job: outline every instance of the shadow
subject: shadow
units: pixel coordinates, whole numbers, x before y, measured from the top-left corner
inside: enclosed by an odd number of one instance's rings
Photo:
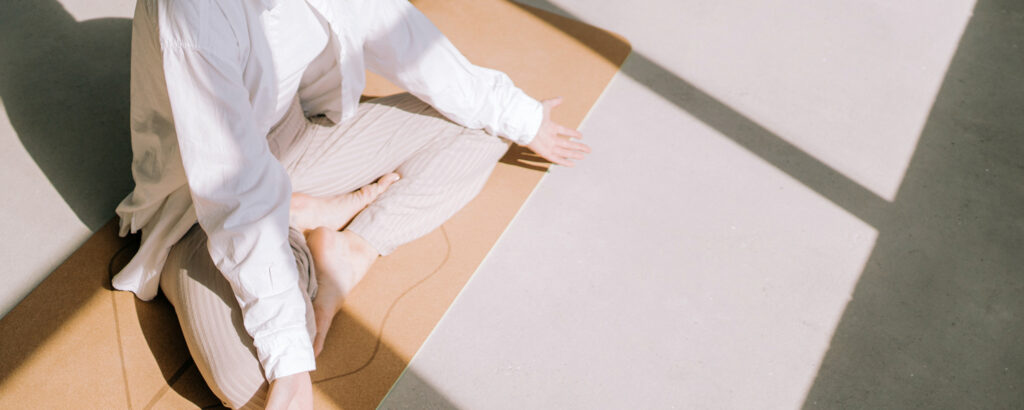
[[[113,209],[133,187],[130,171],[131,156],[129,130],[129,72],[131,23],[129,19],[109,18],[78,22],[56,0],[8,0],[0,3],[0,95],[12,125],[22,144],[56,190],[81,221],[92,231],[99,229],[113,214]]]
[[[512,143],[509,149],[499,162],[510,165],[536,171],[546,172],[551,163],[538,155],[528,148]]]
[[[1018,110],[1024,105],[1024,3],[1007,0],[979,0],[927,121],[905,177],[892,204],[636,51],[620,71],[878,230],[880,234],[803,405],[812,408],[1012,408],[1024,402],[1024,327],[1019,324],[1024,312],[1024,236],[1024,144],[1019,140],[1024,121]],[[527,3],[568,17],[573,15],[545,0],[531,0]]]
[[[402,284],[395,292],[381,298],[390,302],[378,303],[377,309],[384,310],[377,323],[368,326],[349,309],[353,305],[366,306],[365,298],[379,299],[383,296],[379,289],[364,294],[368,284],[365,280],[353,290],[343,308],[335,318],[328,337],[333,342],[326,345],[318,360],[318,370],[312,374],[313,383],[339,407],[349,409],[365,409],[378,408],[399,378],[412,377],[420,378],[408,366],[408,360],[404,358],[389,344],[385,335],[387,324],[396,307],[411,293],[438,275],[449,263],[452,251],[451,241],[443,224],[438,230],[439,235],[433,235],[424,239],[429,241],[436,238],[440,250],[429,260],[423,260],[423,269],[395,269],[385,263],[378,264],[367,276],[387,277],[390,284]],[[440,408],[451,409],[458,408],[435,389],[425,382],[423,390],[429,390],[432,403],[417,403],[417,408]]]
[[[331,398],[335,406],[348,409],[375,409],[395,381],[386,377],[402,371],[371,375],[371,385],[355,376],[370,367],[391,367],[405,370],[405,374],[417,380],[417,392],[429,391],[433,408],[457,408],[435,390],[422,387],[430,384],[407,369],[408,363],[389,345],[383,333],[393,310],[411,292],[432,278],[448,263],[451,247],[444,226],[439,229],[444,242],[444,250],[432,270],[425,269],[409,272],[388,272],[406,286],[387,304],[384,314],[374,329],[368,327],[350,311],[349,304],[336,316],[326,348],[317,361],[318,370],[312,373],[314,384],[325,395]],[[152,301],[146,302],[133,298],[135,311],[149,350],[157,362],[167,385],[147,400],[146,409],[154,407],[169,389],[203,409],[223,407],[201,376],[188,350],[174,308],[161,293]],[[130,261],[130,256],[138,249],[138,235],[131,235],[124,246],[111,259],[109,272],[111,277]],[[220,294],[222,303],[237,306],[232,311],[232,323],[239,338],[251,341],[251,337],[244,330],[242,315],[235,300],[228,295]],[[392,100],[384,100],[381,104],[390,104]]]
[[[168,389],[172,389],[185,399],[203,408],[217,408],[221,403],[204,383],[196,383],[195,379],[199,377],[198,370],[188,351],[180,326],[176,326],[177,318],[173,307],[160,292],[154,300],[147,302],[132,298],[135,313],[148,349],[152,354],[167,385],[151,397],[143,398],[147,404],[142,408],[152,408]],[[111,257],[108,269],[108,280],[123,268],[137,251],[139,246],[140,235],[135,234],[120,240],[125,244]],[[115,320],[121,328],[120,319],[115,303]],[[130,399],[131,395],[130,385],[126,383],[126,388]]]
[[[445,243],[445,251],[434,269],[400,273],[392,272],[396,276],[405,276],[398,281],[408,285],[389,302],[376,330],[370,329],[347,309],[343,309],[335,319],[329,343],[318,361],[318,370],[313,373],[314,386],[320,388],[322,393],[331,398],[336,407],[348,409],[367,409],[376,408],[395,380],[387,380],[387,374],[397,374],[402,371],[371,376],[371,386],[354,376],[371,366],[404,369],[405,377],[416,379],[416,392],[430,396],[430,408],[458,408],[429,386],[428,382],[407,368],[408,363],[386,341],[383,333],[390,314],[406,295],[428,281],[448,263],[451,247],[443,225],[440,230]],[[147,302],[132,298],[142,335],[167,384],[150,397],[136,398],[147,404],[141,408],[154,408],[170,389],[186,400],[203,409],[224,408],[220,401],[204,381],[188,349],[174,308],[161,292],[154,300]],[[108,281],[104,283],[104,290],[110,292],[109,279],[129,262],[139,246],[139,235],[131,235],[126,238],[115,238],[123,246],[111,256],[108,266]],[[223,303],[236,306],[232,313],[232,322],[240,339],[252,340],[244,330],[241,312],[237,307],[235,300],[225,295],[219,295]],[[131,383],[125,382],[130,403],[140,403],[132,400]],[[119,317],[115,305],[115,323]],[[33,295],[36,300],[43,296]],[[125,374],[126,381],[131,375]]]
[[[11,381],[10,376],[29,366],[36,375],[40,370],[28,359],[37,353],[53,356],[66,340],[56,340],[55,334],[68,335],[81,330],[66,325],[86,319],[109,324],[106,312],[86,303],[99,297],[114,305],[113,321],[121,356],[121,382],[127,385],[134,378],[125,362],[124,332],[140,332],[167,385],[152,397],[133,397],[130,387],[125,387],[127,408],[140,401],[147,407],[156,406],[170,389],[198,406],[217,406],[209,402],[210,392],[196,375],[195,366],[184,354],[183,339],[170,306],[162,298],[150,303],[135,301],[118,312],[118,294],[110,290],[109,273],[131,251],[119,255],[116,250],[126,248],[133,239],[116,238],[116,223],[103,224],[118,201],[131,187],[128,165],[131,159],[127,123],[130,19],[103,19],[79,23],[56,2],[14,1],[0,5],[0,48],[0,92],[12,122],[24,145],[77,215],[97,233],[0,322],[0,387]],[[386,341],[382,332],[370,329],[344,310],[335,323],[332,349],[323,353],[337,359],[328,370],[323,368],[313,377],[336,406],[348,408],[372,408],[380,404],[358,401],[363,392],[372,388],[386,393],[394,379],[350,377],[368,371],[397,375],[405,369],[423,392],[426,381],[406,368],[409,355],[396,352]],[[430,387],[431,407],[456,408],[443,395]],[[117,323],[136,314],[139,329]],[[517,154],[524,162],[535,159],[526,150]],[[430,278],[431,273],[403,291],[402,295]],[[77,377],[89,372],[69,368],[64,371]],[[45,113],[61,110],[63,116],[50,119]],[[123,190],[111,188],[119,180],[127,181]],[[407,274],[423,275],[429,265],[423,268]],[[90,184],[96,179],[112,185]],[[444,261],[434,271],[444,268]],[[115,166],[121,160],[125,167]]]
[[[1024,280],[1021,276],[1024,221],[1020,133],[1024,120],[1018,111],[1024,101],[1024,64],[1018,40],[1024,38],[1021,3],[1004,0],[979,0],[950,67],[895,201],[891,204],[638,52],[631,56],[622,72],[877,229],[880,235],[804,404],[808,407],[910,408],[1011,407],[1024,401],[1020,380],[1024,379],[1024,329],[1018,324],[1024,311]],[[125,20],[107,19],[78,23],[55,2],[7,1],[0,8],[0,95],[23,144],[82,221],[95,230],[94,215],[108,215],[116,200],[100,207],[91,181],[125,181],[121,193],[130,189],[127,125],[127,39],[131,30]],[[59,270],[0,322],[3,335],[0,385],[34,348],[10,345],[11,339],[30,346],[41,345],[55,327],[11,326],[11,317],[49,317],[57,324],[74,314],[73,308],[109,285],[104,274],[97,277]],[[342,317],[337,330],[361,339],[376,340],[375,334]],[[398,353],[375,341],[375,352],[389,365],[405,365]],[[182,366],[160,366],[169,383]],[[546,9],[572,16],[547,1],[532,1]],[[55,297],[68,298],[62,307],[47,302]],[[124,168],[110,165],[124,160]]]
[[[335,318],[325,350],[317,360],[317,369],[312,375],[314,386],[324,395],[330,398],[334,406],[347,409],[375,409],[402,372],[417,379],[419,391],[430,384],[407,368],[408,362],[391,347],[383,333],[393,310],[404,300],[405,296],[433,278],[449,261],[452,246],[443,225],[439,230],[444,246],[436,261],[423,261],[436,263],[435,267],[403,272],[386,272],[398,278],[394,283],[402,285],[394,297],[390,297],[380,306],[385,312],[377,323],[366,324],[350,311],[352,303],[347,303]],[[136,313],[149,350],[157,361],[167,385],[147,400],[146,409],[154,407],[170,388],[187,400],[203,408],[222,408],[220,402],[202,378],[188,350],[174,308],[162,294],[152,301],[143,302],[133,298]],[[231,312],[231,321],[237,337],[248,342],[250,350],[255,354],[255,350],[251,345],[252,338],[245,332],[241,311],[231,294],[217,294],[223,304],[234,306]],[[457,408],[439,393],[430,388],[431,408]],[[111,271],[111,276],[131,259],[118,255],[132,253],[119,251],[112,260],[124,260]],[[199,283],[209,283],[209,279],[200,279],[191,271],[190,276]],[[260,405],[262,400],[253,399],[246,407]],[[392,368],[398,371],[380,372],[378,368]],[[390,104],[392,100],[384,100],[381,104]],[[353,300],[361,296],[354,293]]]
[[[94,298],[98,292],[111,292],[112,288],[106,270],[108,266],[107,260],[95,260],[95,272],[84,275],[80,269],[70,268],[56,270],[0,320],[0,387],[8,382],[8,378],[18,370],[26,360],[30,358],[37,348],[44,345],[64,324],[73,319],[81,307]],[[71,256],[68,261],[76,262],[82,259],[79,254],[100,250],[103,245],[98,246],[88,241],[80,250]],[[97,233],[117,237],[112,224]],[[109,258],[111,254],[105,253],[103,257]]]
[[[413,372],[407,372],[402,375],[402,379],[401,389],[393,396],[388,396],[388,399],[382,402],[378,408],[387,410],[398,409],[422,410],[425,409],[435,410],[446,409],[459,409],[443,396],[438,394],[437,390],[433,388],[428,380]]]
[[[74,330],[61,329],[79,315],[91,313],[81,308],[101,294],[112,299],[116,294],[110,287],[109,272],[118,272],[138,247],[138,237],[116,238],[116,223],[108,223],[118,202],[133,188],[130,167],[132,157],[129,126],[129,86],[131,19],[107,18],[79,22],[56,0],[11,0],[0,2],[0,99],[23,146],[73,212],[95,235],[6,315],[0,321],[0,387],[22,368],[40,347],[52,342],[55,334]],[[167,385],[151,397],[133,397],[152,408],[170,389],[200,408],[215,408],[221,405],[203,381],[187,351],[173,308],[162,296],[151,302],[133,301],[134,312],[117,311],[117,303],[114,299],[114,327],[120,328],[118,316],[137,314],[140,330]],[[344,324],[335,326],[336,330],[372,342],[373,354],[357,359],[405,366],[405,360],[379,339],[380,335],[355,324],[356,320],[340,318]],[[351,387],[343,387],[328,394],[344,408],[374,408],[352,403]],[[122,357],[120,383],[126,383],[127,407],[132,407],[133,392],[127,386],[131,376]],[[331,374],[328,383],[340,384],[346,376]],[[390,383],[378,388],[386,393]],[[116,340],[123,356],[122,340]]]
[[[1024,404],[1024,328],[1024,196],[1024,117],[1019,113],[1024,104],[1024,2],[1002,0],[978,0],[932,108],[892,208],[880,223],[876,245],[837,327],[816,378],[804,402],[807,408],[1012,408]]]
[[[94,327],[118,329],[116,339],[102,342],[116,344],[121,357],[97,356],[104,360],[120,360],[120,375],[102,371],[95,374],[104,378],[103,383],[123,384],[126,397],[120,398],[124,408],[147,408],[160,407],[171,391],[200,408],[222,408],[219,401],[205,384],[188,351],[173,307],[161,295],[150,302],[143,302],[126,293],[111,291],[109,276],[129,260],[137,246],[137,236],[117,238],[115,224],[109,223],[102,228],[59,268],[0,321],[0,393],[0,403],[13,399],[35,400],[23,394],[36,395],[54,390],[6,386],[12,375],[20,384],[62,370],[42,367],[29,359],[39,353],[51,357],[64,354],[87,355],[78,341],[86,338],[85,346],[94,346],[98,342],[88,335]],[[369,328],[347,310],[343,310],[335,320],[327,348],[318,360],[319,369],[314,375],[315,388],[331,400],[334,407],[350,409],[375,409],[395,380],[380,376],[400,374],[404,368],[407,377],[418,377],[420,389],[426,382],[406,368],[407,361],[390,346],[383,332],[388,314]],[[447,263],[447,258],[440,254],[435,268],[397,274],[399,282],[406,284],[397,298],[389,301],[388,311],[394,308],[406,294],[426,282]],[[152,381],[136,381],[132,369],[140,368],[132,360],[154,360],[166,384],[153,391]],[[94,376],[94,370],[79,367],[83,361],[79,358],[72,367],[65,369],[73,378]],[[439,392],[430,392],[433,405],[439,408],[457,408]],[[146,351],[141,357],[138,345],[131,344],[140,337],[144,338]],[[55,398],[70,403],[83,397],[59,397]],[[133,315],[137,316],[138,329],[129,318]],[[113,303],[113,318],[105,313]],[[131,303],[117,303],[131,297]],[[106,300],[96,304],[97,297]],[[368,371],[377,376],[366,377]]]
[[[857,217],[874,226],[889,203],[851,179],[711,96],[702,90],[640,53],[633,51],[620,69],[620,73],[631,78],[674,105],[690,114],[762,159],[783,171]],[[572,14],[545,0],[532,0],[528,3],[541,9],[574,18]],[[535,8],[514,3],[539,18],[552,20]],[[593,49],[611,62],[615,62],[607,51]],[[563,31],[572,36],[571,31]]]

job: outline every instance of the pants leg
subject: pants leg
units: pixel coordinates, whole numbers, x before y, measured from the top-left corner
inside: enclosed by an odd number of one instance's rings
[[[478,130],[469,130],[449,121],[426,104],[407,93],[362,104],[356,117],[337,126],[322,118],[307,122],[297,104],[267,139],[271,149],[289,173],[294,191],[321,197],[351,192],[389,172],[397,171],[404,177],[353,220],[348,229],[360,235],[384,254],[435,229],[463,206],[480,191],[497,161],[508,148],[508,142]],[[263,407],[268,389],[251,338],[243,328],[241,312],[230,286],[210,259],[206,246],[206,234],[196,225],[171,251],[161,277],[161,289],[175,307],[189,349],[202,375],[216,395],[228,406],[234,408]],[[292,229],[289,237],[300,268],[300,284],[310,297],[316,295],[312,258],[301,234]],[[315,324],[309,298],[307,298],[307,320],[312,340]]]
[[[269,385],[265,379],[250,336],[244,328],[241,311],[230,285],[212,262],[206,247],[207,237],[199,226],[195,225],[171,250],[161,276],[161,289],[175,308],[189,350],[200,372],[213,392],[221,399],[225,406],[233,408],[264,408]],[[312,260],[301,233],[292,229],[289,237],[299,268],[300,286],[308,294],[315,293],[315,281],[310,281]],[[315,323],[310,298],[306,297],[307,324],[311,339],[315,333]]]
[[[316,123],[290,158],[282,159],[292,176],[293,191],[322,196],[351,192],[389,172],[396,171],[403,175],[401,179],[354,219],[347,229],[358,234],[384,255],[391,253],[396,247],[420,237],[438,227],[479,193],[497,162],[508,149],[508,141],[479,130],[470,130],[449,121],[428,105],[407,93],[363,103],[356,117],[339,126],[333,126]]]
[[[346,229],[356,233],[373,245],[383,255],[389,254],[399,246],[423,236],[440,226],[480,192],[497,162],[508,149],[507,143],[479,130],[466,130],[460,133],[454,133],[434,142],[398,167],[397,171],[404,177],[358,215]]]

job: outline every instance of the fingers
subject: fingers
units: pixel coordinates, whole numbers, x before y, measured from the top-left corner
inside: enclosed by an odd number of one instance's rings
[[[572,154],[571,158],[582,159],[583,154],[588,154],[591,152],[591,148],[587,145],[580,142],[560,138],[556,144],[556,150],[561,150],[565,152],[567,157]]]
[[[574,139],[582,139],[583,137],[582,133],[577,130],[559,125],[557,127],[558,134],[567,136]]]
[[[582,133],[575,129],[557,124],[549,118],[551,110],[561,104],[563,100],[560,96],[542,101],[545,114],[544,122],[533,143],[529,145],[532,149],[544,158],[554,164],[569,167],[574,167],[574,161],[583,159],[585,155],[591,152],[590,146],[574,140],[583,139]]]
[[[574,167],[574,163],[568,159],[562,156],[553,156],[547,159],[553,163],[561,166],[570,167]]]
[[[561,145],[565,148],[576,151],[589,154],[591,151],[590,147],[585,144],[579,142],[571,141],[566,141]]]
[[[555,98],[544,100],[542,103],[545,113],[545,121],[555,128],[554,129],[557,134],[568,136],[569,138],[582,139],[583,135],[578,130],[560,125],[550,120],[550,111],[554,108],[560,105],[563,101],[563,97],[555,97]]]
[[[556,153],[559,157],[574,160],[580,160],[584,158],[584,153],[579,151],[562,148],[556,151]]]
[[[552,149],[550,155],[545,156],[545,159],[555,164],[568,167],[572,167],[575,165],[574,160],[582,160],[585,153],[580,151],[559,146]]]
[[[591,152],[590,147],[582,143],[564,138],[556,137],[550,139],[549,145],[540,152],[541,156],[554,164],[569,167],[574,167],[574,160],[582,160],[586,154]]]
[[[556,98],[549,99],[542,101],[542,105],[544,106],[545,110],[549,111],[553,108],[556,107],[561,104],[563,100],[562,97],[554,97]]]

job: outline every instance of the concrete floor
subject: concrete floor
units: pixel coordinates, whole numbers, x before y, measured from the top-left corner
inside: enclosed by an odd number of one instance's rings
[[[545,179],[382,404],[382,408],[1012,408],[1024,403],[1024,206],[1024,147],[1019,139],[1024,128],[1024,3],[1011,0],[911,0],[900,2],[850,2],[655,0],[643,2],[532,0],[524,1],[623,34],[635,51],[581,128],[595,152],[575,169],[555,169]],[[51,140],[51,127],[81,130],[89,138],[121,139],[118,120],[100,114],[124,106],[128,91],[114,87],[127,77],[127,55],[112,54],[103,42],[127,41],[127,21],[99,17],[129,17],[133,2],[64,0],[65,12],[56,2],[16,1],[0,6],[0,132],[4,170],[0,178],[6,197],[0,224],[8,234],[3,244],[6,288],[0,289],[0,311],[5,312],[105,220],[128,186],[116,172],[127,167],[127,145],[97,150],[74,144],[84,139]],[[71,33],[84,23],[110,31],[104,38],[46,37],[24,28],[58,26]],[[85,152],[96,161],[71,161]]]

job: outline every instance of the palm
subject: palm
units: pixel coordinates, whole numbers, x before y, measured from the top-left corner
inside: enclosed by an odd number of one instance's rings
[[[561,97],[553,99],[546,100],[542,102],[544,109],[544,118],[536,136],[527,146],[533,151],[545,159],[555,164],[571,167],[575,165],[573,161],[583,159],[584,155],[591,152],[588,146],[573,139],[582,139],[582,134],[577,130],[560,125],[551,119],[551,110],[562,103]]]

